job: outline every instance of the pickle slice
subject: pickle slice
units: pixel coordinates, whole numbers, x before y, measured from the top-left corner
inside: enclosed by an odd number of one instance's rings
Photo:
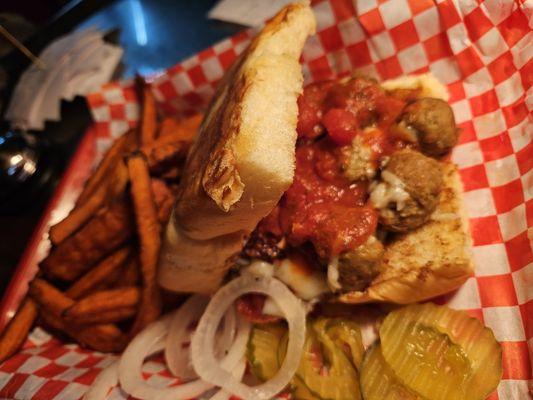
[[[319,397],[315,396],[309,389],[306,385],[304,381],[296,375],[295,375],[291,383],[291,389],[292,399],[297,400],[324,400]]]
[[[502,376],[502,359],[501,348],[490,329],[486,328],[477,319],[469,317],[466,313],[430,303],[405,307],[391,312],[385,319],[380,329],[381,344],[383,357],[400,381],[407,387],[418,394],[432,400],[483,400],[495,389]]]
[[[302,358],[295,377],[292,382],[293,392],[295,399],[345,400],[345,399],[356,400],[361,399],[358,376],[357,372],[348,356],[326,335],[321,336],[314,330],[313,325],[308,324],[306,340],[304,346]],[[282,361],[286,350],[286,339],[282,338],[278,353],[278,362]]]
[[[362,395],[365,400],[424,400],[405,387],[399,382],[391,368],[387,364],[381,353],[381,344],[375,344],[367,351],[362,365],[361,376],[361,387]]]
[[[281,323],[271,323],[267,324],[255,324],[248,342],[247,352],[246,355],[251,368],[252,373],[261,381],[266,381],[272,378],[280,368],[281,363],[278,363],[278,348],[282,337],[286,334],[287,330],[285,326]]]
[[[360,370],[364,355],[364,347],[362,341],[361,331],[358,324],[354,321],[348,319],[334,318],[319,318],[313,325],[316,332],[320,335],[327,335],[339,349],[345,352],[346,356],[352,361],[354,366],[358,371]]]
[[[297,400],[323,400],[319,397],[314,395],[305,384],[303,380],[296,373],[291,381],[290,386],[290,390],[292,394],[292,399]],[[281,365],[285,356],[288,342],[288,332],[286,332],[280,340],[280,344],[277,349],[277,356],[278,364]],[[308,325],[306,332],[307,338],[310,332],[310,328]]]

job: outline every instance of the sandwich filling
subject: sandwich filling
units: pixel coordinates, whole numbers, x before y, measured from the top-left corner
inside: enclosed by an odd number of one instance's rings
[[[307,86],[298,101],[299,113],[295,176],[292,184],[273,211],[258,224],[243,251],[245,257],[271,262],[287,258],[303,260],[309,271],[318,271],[329,277],[330,290],[343,292],[364,290],[379,273],[385,245],[398,234],[414,230],[428,221],[435,210],[443,183],[440,163],[433,158],[450,150],[457,141],[457,131],[450,106],[441,99],[422,97],[422,88],[386,90],[371,78],[355,77],[314,83]]]

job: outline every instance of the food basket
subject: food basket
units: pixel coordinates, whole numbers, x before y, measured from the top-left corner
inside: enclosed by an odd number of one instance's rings
[[[492,329],[503,350],[503,378],[497,390],[489,399],[521,400],[528,398],[528,383],[531,379],[531,340],[533,336],[533,125],[531,120],[533,67],[533,35],[531,28],[533,8],[525,2],[488,0],[484,1],[378,0],[323,0],[312,2],[318,23],[318,33],[308,40],[301,60],[306,82],[310,82],[357,72],[381,79],[430,72],[447,86],[456,120],[461,130],[460,141],[450,157],[459,167],[464,186],[464,201],[470,224],[476,273],[458,290],[438,300],[454,308],[466,310]],[[47,236],[48,227],[67,215],[90,172],[112,140],[137,124],[138,108],[132,80],[109,84],[87,98],[95,121],[84,136],[57,190],[31,240],[14,275],[0,308],[0,327],[14,314],[40,261],[47,253],[50,245]],[[38,327],[33,331],[23,350],[0,366],[0,398],[48,400],[79,399],[101,370],[113,361],[113,357],[81,348],[73,344],[64,344]],[[156,76],[148,77],[161,112],[166,115],[187,115],[205,109],[219,79],[247,44],[254,31],[245,31],[205,50]],[[154,385],[168,386],[176,383],[161,361],[156,358],[145,365],[145,377]],[[108,398],[121,399],[128,396],[116,387]]]

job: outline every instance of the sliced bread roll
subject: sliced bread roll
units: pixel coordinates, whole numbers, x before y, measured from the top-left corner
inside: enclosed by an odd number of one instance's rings
[[[216,289],[228,268],[227,259],[241,249],[245,235],[252,231],[260,220],[272,210],[291,183],[294,176],[296,129],[298,115],[297,98],[302,90],[303,79],[299,59],[305,40],[315,29],[315,19],[307,1],[286,6],[268,23],[228,71],[220,83],[187,160],[177,202],[170,223],[160,263],[160,284],[170,290],[188,292],[208,292]]]
[[[416,230],[399,236],[385,248],[385,253],[382,263],[382,271],[365,291],[347,293],[339,296],[339,301],[346,303],[363,303],[379,301],[406,304],[425,300],[451,291],[457,288],[473,275],[473,265],[471,257],[471,243],[467,220],[461,205],[462,184],[456,166],[449,162],[443,162],[444,185],[436,211],[432,215],[431,220]]]

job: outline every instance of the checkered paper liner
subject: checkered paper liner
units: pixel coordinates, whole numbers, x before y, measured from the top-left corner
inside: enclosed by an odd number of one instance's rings
[[[459,167],[465,190],[464,201],[470,221],[476,272],[458,291],[439,300],[453,307],[466,310],[492,329],[503,350],[503,380],[489,399],[521,400],[528,398],[533,344],[533,129],[531,114],[533,106],[533,34],[531,30],[533,7],[532,3],[507,0],[466,1],[396,0],[371,0],[349,1],[324,0],[312,2],[318,22],[318,33],[308,40],[301,60],[307,83],[358,71],[382,80],[408,74],[431,72],[448,87],[456,120],[462,131],[459,145],[453,150],[452,159]],[[68,211],[90,170],[113,139],[135,125],[138,117],[138,105],[131,81],[110,84],[87,98],[96,124],[88,133],[58,191],[58,199],[52,203],[20,267],[20,273],[1,309],[3,322],[23,294],[28,280],[49,247],[45,232],[49,223],[57,220]],[[37,327],[21,352],[0,366],[0,398],[65,400],[80,398],[99,372],[113,359],[71,344],[65,345]],[[223,73],[248,43],[254,32],[245,31],[197,54],[159,75],[149,78],[161,112],[168,115],[187,115],[204,109]],[[158,359],[147,362],[144,373],[152,384],[166,386],[177,383]],[[128,396],[116,387],[110,394],[110,399],[124,399]]]

